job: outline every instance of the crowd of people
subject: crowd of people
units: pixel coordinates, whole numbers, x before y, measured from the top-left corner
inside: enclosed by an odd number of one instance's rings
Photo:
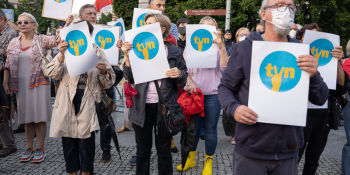
[[[95,44],[93,46],[99,61],[96,66],[79,76],[71,77],[68,72],[64,53],[70,45],[61,38],[59,29],[85,21],[92,36],[97,19],[97,8],[89,3],[79,9],[79,20],[70,15],[53,36],[39,34],[37,30],[39,26],[35,17],[29,13],[19,14],[16,25],[7,20],[5,13],[0,10],[0,58],[1,62],[0,105],[0,157],[5,157],[17,151],[12,125],[13,116],[16,110],[18,123],[24,127],[26,140],[25,151],[19,158],[19,162],[28,162],[39,163],[44,161],[47,153],[44,146],[47,129],[47,122],[51,122],[48,136],[62,138],[63,155],[66,165],[66,172],[73,175],[80,173],[86,175],[94,173],[95,147],[95,134],[99,131],[101,148],[103,152],[101,162],[111,161],[111,127],[103,118],[99,104],[107,97],[115,100],[117,81],[117,67],[122,69],[125,80],[137,94],[132,98],[133,106],[125,110],[123,124],[118,133],[134,129],[137,153],[129,163],[136,163],[136,175],[150,174],[150,161],[154,136],[158,159],[158,173],[162,175],[173,174],[173,169],[183,172],[196,166],[196,149],[200,138],[204,139],[205,151],[203,175],[213,175],[213,159],[218,141],[217,127],[221,111],[223,111],[222,123],[229,142],[234,145],[232,170],[234,175],[298,175],[298,165],[305,152],[305,160],[302,175],[316,174],[320,157],[326,145],[330,130],[338,127],[338,123],[334,123],[329,112],[331,101],[335,98],[346,98],[343,111],[344,123],[347,140],[342,153],[342,174],[350,175],[350,105],[348,104],[350,83],[350,61],[346,55],[350,53],[350,40],[344,52],[342,46],[335,46],[331,54],[337,61],[337,90],[329,89],[318,71],[318,60],[312,55],[300,55],[296,61],[300,69],[308,73],[310,81],[308,100],[316,105],[329,104],[325,109],[308,109],[306,127],[271,124],[257,122],[258,114],[248,107],[248,103],[253,41],[263,41],[303,43],[305,30],[322,31],[316,23],[302,25],[294,23],[294,17],[297,10],[293,0],[263,0],[259,12],[261,22],[252,30],[243,26],[234,33],[229,29],[224,31],[220,29],[217,22],[213,17],[205,16],[198,23],[216,27],[214,42],[217,47],[216,68],[186,68],[186,62],[191,56],[186,50],[186,24],[194,24],[187,18],[178,19],[175,25],[165,14],[166,0],[149,0],[148,8],[161,11],[161,14],[148,14],[145,18],[145,25],[159,23],[170,69],[165,73],[169,78],[142,83],[135,84],[128,52],[132,49],[132,43],[119,41],[115,45],[122,53],[121,65],[110,65],[104,51]],[[194,140],[185,163],[173,167],[171,152],[178,152],[171,134],[161,133],[160,122],[165,105],[177,111],[182,111],[178,101],[181,92],[192,94],[203,93],[203,115],[197,114],[190,117],[195,126]],[[52,108],[50,104],[50,87],[55,90],[55,102]],[[45,66],[43,60],[47,57],[54,58]],[[34,137],[37,137],[38,144],[34,144]],[[113,22],[118,18],[113,15]]]

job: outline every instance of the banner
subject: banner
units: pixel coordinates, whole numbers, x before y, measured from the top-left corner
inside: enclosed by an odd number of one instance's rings
[[[44,0],[44,3],[42,12],[42,16],[48,18],[56,19],[65,21],[70,14],[72,14],[72,10],[73,0]]]
[[[318,70],[320,73],[324,81],[327,85],[329,89],[333,89],[334,90],[336,89],[337,75],[337,59],[332,57],[331,53],[335,46],[340,46],[340,39],[339,35],[332,34],[328,33],[312,31],[310,30],[306,30],[305,33],[303,43],[305,44],[309,44],[310,46],[310,51],[313,56],[318,60],[319,65]]]
[[[95,43],[103,50],[106,55],[107,59],[111,65],[118,65],[119,59],[119,50],[116,45],[116,44],[119,39],[120,33],[120,27],[108,26],[98,25],[94,25],[93,43],[94,42]]]
[[[216,28],[214,26],[198,24],[191,25],[189,23],[186,27],[186,43],[185,56],[186,64],[188,68],[217,68],[217,62],[218,46],[212,41],[217,37],[213,34],[216,32]]]
[[[161,29],[159,23],[156,23],[133,29],[125,32],[126,41],[132,44],[133,48],[129,52],[129,57],[135,83],[138,84],[151,81],[160,79],[167,78],[166,71],[170,69],[164,44]]]
[[[99,61],[97,56],[96,51],[93,47],[92,43],[92,39],[90,35],[88,27],[87,22],[79,22],[81,23],[71,25],[62,29],[61,29],[60,33],[61,39],[65,40],[68,44],[68,48],[65,52],[65,60],[68,71],[71,77],[79,75],[88,71],[92,68],[96,66]]]
[[[299,126],[306,126],[307,107],[309,87],[309,74],[301,70],[298,66],[296,61],[298,56],[303,55],[307,55],[309,52],[309,46],[305,44],[280,42],[253,41],[249,92],[248,107],[250,108],[258,114],[258,122],[276,124]]]
[[[12,9],[1,9],[5,14],[7,19],[11,21],[12,22],[14,22],[14,10]]]
[[[148,14],[154,13],[159,14],[163,13],[162,12],[157,10],[147,9],[138,8],[134,8],[132,24],[132,28],[135,29],[133,28],[141,27],[145,25],[145,16]]]
[[[107,23],[107,25],[113,26],[117,26],[120,27],[121,31],[120,33],[121,39],[124,43],[125,39],[125,37],[124,33],[125,29],[125,25],[123,19],[124,18],[118,18],[117,21],[112,21]]]

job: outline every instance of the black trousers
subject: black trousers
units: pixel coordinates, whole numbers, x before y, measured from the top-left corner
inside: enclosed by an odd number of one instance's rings
[[[136,175],[150,175],[150,160],[152,145],[152,131],[156,126],[157,120],[158,104],[146,104],[145,111],[145,122],[143,127],[133,124],[135,132],[135,137],[137,146],[137,150],[136,155],[137,155],[136,168]],[[171,138],[170,136],[166,137],[163,137],[159,135],[155,135],[155,143],[157,151],[158,157],[158,174],[163,175],[171,175],[173,171],[172,164],[172,158],[170,150]]]
[[[303,175],[312,175],[316,174],[317,169],[319,165],[319,160],[321,155],[325,148],[330,130],[326,123],[327,115],[327,109],[309,109],[307,115],[307,123],[304,129],[304,146],[300,149],[299,154],[299,162],[305,150],[305,162],[303,171]]]

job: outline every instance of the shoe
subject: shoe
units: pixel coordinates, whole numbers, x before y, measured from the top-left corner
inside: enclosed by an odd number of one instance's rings
[[[43,152],[39,150],[36,150],[34,154],[34,156],[32,160],[32,163],[39,163],[44,161],[46,157],[46,152]]]
[[[0,158],[6,157],[7,156],[17,151],[17,148],[3,148],[5,149],[1,149],[0,152]]]
[[[27,149],[25,153],[20,157],[20,162],[22,162],[22,163],[30,161],[33,157],[33,153],[34,154],[32,150],[31,149]]]
[[[101,162],[106,163],[110,161],[111,161],[111,155],[110,151],[103,151],[102,158],[101,157]]]
[[[205,155],[205,162],[204,167],[202,173],[202,175],[212,175],[212,163],[213,155],[211,156]]]
[[[236,143],[235,140],[235,137],[231,137],[230,143],[233,145],[237,144]]]
[[[183,169],[182,168],[182,164],[178,165],[177,168],[178,171],[183,171],[181,170],[185,171],[189,169],[189,168],[193,168],[195,165],[195,159],[196,151],[190,151],[186,161],[186,163]]]
[[[13,131],[15,134],[18,133],[23,133],[25,131],[24,126],[25,125],[20,125],[17,129]]]
[[[124,126],[121,127],[121,128],[117,130],[117,133],[120,133],[130,130]]]
[[[136,166],[136,162],[137,158],[135,154],[133,157],[132,155],[132,158],[130,160],[130,165],[135,166]]]

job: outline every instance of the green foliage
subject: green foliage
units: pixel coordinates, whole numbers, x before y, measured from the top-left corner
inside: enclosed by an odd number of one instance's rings
[[[114,0],[113,7],[114,13],[115,13],[117,17],[119,17],[123,18],[125,24],[126,30],[127,30],[131,29],[133,13],[133,9],[138,7],[138,0]]]
[[[13,5],[8,2],[8,0],[1,0],[0,7],[0,9],[13,9]]]
[[[26,12],[27,12],[33,15],[36,19],[39,25],[38,32],[42,34],[46,34],[46,31],[49,26],[50,26],[51,22],[51,21],[55,21],[56,25],[58,22],[59,21],[47,18],[41,17],[42,13],[43,0],[20,0],[18,6],[16,10],[15,8],[15,21],[21,13]]]
[[[106,16],[103,12],[101,16],[101,17],[98,21],[97,23],[100,24],[105,24],[105,25],[112,20],[112,14],[110,13],[109,12]]]

